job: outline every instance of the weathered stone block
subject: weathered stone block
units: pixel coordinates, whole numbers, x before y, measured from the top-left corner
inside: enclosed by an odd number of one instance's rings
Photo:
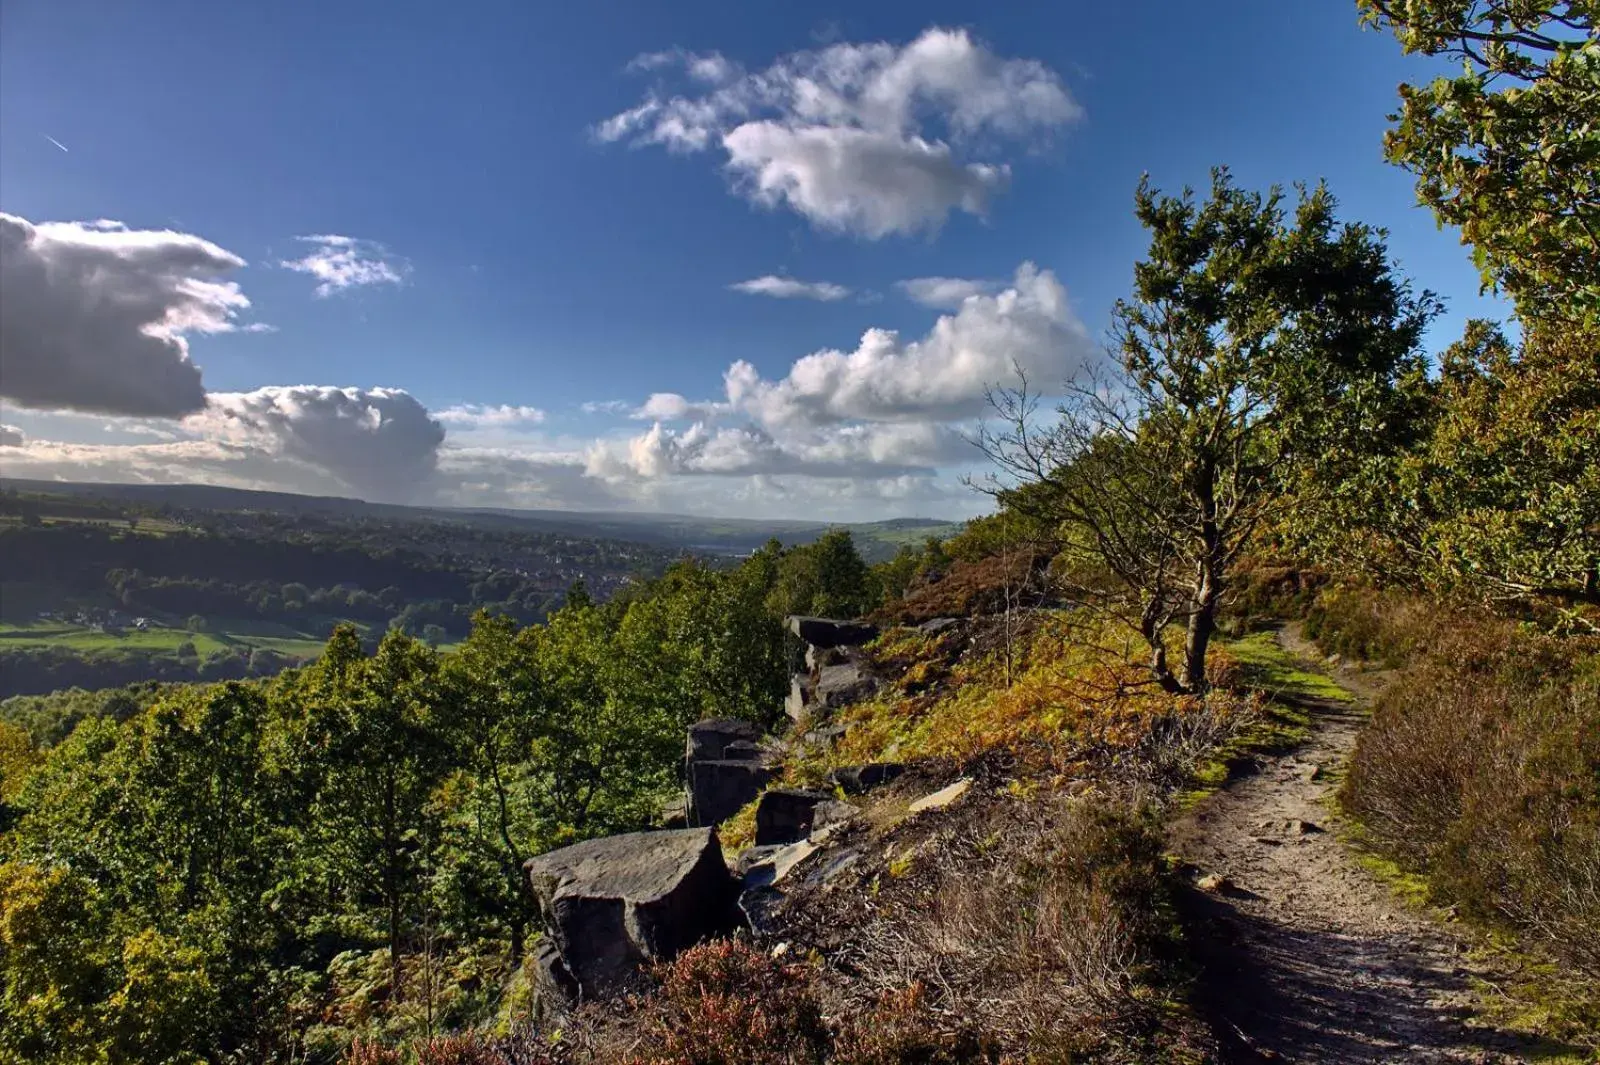
[[[642,965],[672,958],[683,949],[710,936],[728,932],[739,923],[737,904],[739,885],[727,870],[715,830],[705,828],[628,834],[586,841],[531,859],[525,867],[540,907],[546,933],[560,955],[560,967],[548,958],[540,962],[553,987],[576,988],[579,998],[600,998],[632,986]]]

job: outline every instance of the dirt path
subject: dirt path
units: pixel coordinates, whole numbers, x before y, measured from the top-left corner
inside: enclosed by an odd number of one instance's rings
[[[1313,703],[1313,735],[1295,752],[1271,759],[1211,798],[1173,828],[1174,851],[1198,869],[1191,929],[1205,969],[1200,990],[1238,1060],[1348,1065],[1399,1062],[1525,1063],[1517,1036],[1470,1024],[1468,981],[1476,972],[1462,942],[1446,927],[1403,907],[1388,889],[1361,868],[1340,840],[1331,798],[1362,723],[1360,707],[1376,690],[1375,678],[1340,669],[1335,679],[1357,696],[1357,704]],[[1279,635],[1281,644],[1300,658],[1320,660],[1293,628]],[[1225,877],[1220,887],[1206,877]]]

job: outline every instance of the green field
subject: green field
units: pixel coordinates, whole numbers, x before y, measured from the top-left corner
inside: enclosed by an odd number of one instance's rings
[[[183,629],[155,627],[142,631],[128,629],[117,632],[106,632],[87,627],[55,622],[20,624],[0,624],[0,648],[60,647],[91,655],[137,650],[175,653],[184,642],[191,642],[202,659],[216,652],[239,648],[262,648],[297,657],[310,657],[320,653],[325,641],[281,626],[256,623],[225,624],[215,632],[191,632]]]

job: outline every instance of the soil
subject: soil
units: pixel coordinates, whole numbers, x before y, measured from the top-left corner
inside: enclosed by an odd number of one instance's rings
[[[1535,1051],[1522,1037],[1475,1021],[1473,978],[1495,978],[1468,956],[1465,937],[1445,923],[1402,903],[1389,887],[1362,868],[1344,838],[1332,796],[1364,721],[1365,708],[1384,681],[1383,675],[1329,666],[1292,626],[1279,634],[1280,642],[1313,670],[1332,675],[1353,697],[1350,703],[1306,702],[1312,717],[1312,736],[1295,750],[1259,761],[1173,826],[1173,850],[1194,869],[1187,924],[1203,966],[1199,992],[1234,1060],[1350,1065],[1398,1062],[1525,1063]]]

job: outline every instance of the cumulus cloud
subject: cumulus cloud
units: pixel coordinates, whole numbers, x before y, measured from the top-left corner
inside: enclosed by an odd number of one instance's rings
[[[967,298],[993,293],[1004,283],[993,280],[944,277],[935,276],[902,280],[895,285],[906,297],[919,304],[936,309],[958,310]]]
[[[187,420],[189,428],[218,440],[255,448],[328,474],[363,499],[402,502],[425,494],[434,473],[445,432],[440,424],[413,396],[401,389],[317,386],[267,386],[251,392],[210,394],[207,409]]]
[[[21,447],[25,442],[26,436],[20,428],[5,424],[0,424],[0,447]]]
[[[322,234],[299,237],[300,241],[314,245],[314,249],[300,259],[280,261],[281,267],[310,275],[318,281],[314,294],[324,298],[353,288],[387,284],[398,285],[402,283],[406,267],[403,262],[393,260],[385,247],[375,242],[336,234]]]
[[[1051,272],[1024,262],[1008,286],[994,294],[968,296],[954,314],[942,315],[923,338],[906,341],[895,330],[869,329],[852,351],[823,350],[799,358],[781,380],[765,379],[749,361],[735,362],[724,375],[725,402],[696,403],[674,394],[653,395],[639,414],[662,419],[701,417],[721,411],[742,412],[770,430],[862,421],[954,420],[982,413],[986,388],[1014,381],[1018,368],[1040,383],[1065,381],[1091,357],[1096,347],[1071,308],[1065,289]]]
[[[434,412],[433,416],[439,421],[449,425],[456,425],[469,429],[492,428],[505,428],[538,424],[543,422],[546,416],[543,410],[530,406],[504,405],[461,404]]]
[[[964,31],[931,28],[907,45],[841,43],[782,56],[764,71],[750,73],[721,56],[674,51],[639,57],[630,68],[659,72],[680,69],[705,91],[673,94],[653,90],[640,103],[597,124],[592,131],[599,141],[661,146],[677,154],[722,149],[734,190],[759,205],[789,208],[821,228],[877,238],[937,229],[954,209],[982,216],[991,197],[1009,183],[1009,163],[981,158],[1003,144],[1032,147],[1082,114],[1057,74],[1036,60],[1002,58]]]
[[[236,283],[225,277],[246,264],[242,258],[200,237],[176,232],[136,230],[108,221],[34,224],[20,217],[0,213],[0,359],[4,365],[0,394],[24,407],[174,418],[201,409],[206,401],[200,370],[191,360],[187,336],[233,331],[236,317],[251,305]]]
[[[620,414],[629,412],[633,408],[633,404],[626,400],[616,399],[600,401],[586,401],[580,404],[580,410],[587,414]]]
[[[808,282],[776,275],[767,275],[729,285],[730,290],[752,295],[760,295],[784,299],[800,298],[828,302],[844,299],[851,294],[851,288],[827,281]]]

